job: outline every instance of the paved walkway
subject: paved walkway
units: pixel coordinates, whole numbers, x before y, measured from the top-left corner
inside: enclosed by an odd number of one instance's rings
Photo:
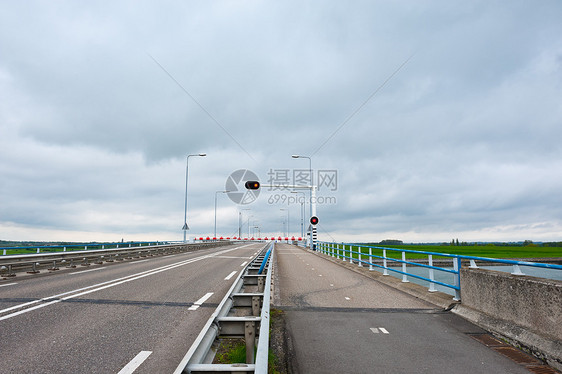
[[[289,245],[277,245],[277,294],[274,307],[284,310],[291,357],[290,368],[292,373],[310,374],[319,373],[469,373],[473,374],[506,373],[530,373],[526,369],[476,340],[473,336],[481,336],[485,331],[455,315],[417,298],[333,263],[311,252]]]

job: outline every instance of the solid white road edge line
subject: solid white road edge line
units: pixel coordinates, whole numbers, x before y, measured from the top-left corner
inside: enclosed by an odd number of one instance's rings
[[[4,287],[18,284],[17,281],[16,283],[12,283],[0,285],[0,287]]]
[[[130,361],[124,368],[120,370],[118,374],[131,374],[151,355],[152,351],[142,351]]]

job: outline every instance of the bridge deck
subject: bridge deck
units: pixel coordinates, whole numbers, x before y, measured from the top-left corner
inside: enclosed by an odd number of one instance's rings
[[[276,307],[284,310],[290,349],[290,365],[293,373],[451,373],[528,373],[527,369],[489,348],[474,338],[487,332],[455,315],[426,302],[333,263],[310,252],[290,245],[277,245],[277,274],[279,294],[275,301]]]

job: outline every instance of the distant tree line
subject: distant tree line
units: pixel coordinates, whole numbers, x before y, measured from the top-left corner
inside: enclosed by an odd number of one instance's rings
[[[383,245],[402,245],[403,243],[403,241],[401,240],[391,239],[387,239],[379,242],[378,244]]]
[[[470,242],[472,243],[465,242],[461,242],[457,239],[453,239],[448,244],[447,242],[441,243],[441,245],[448,246],[477,246],[481,245],[486,246],[507,246],[512,247],[516,246],[527,247],[562,247],[562,242],[539,242],[535,243],[531,240],[526,240],[522,242]]]

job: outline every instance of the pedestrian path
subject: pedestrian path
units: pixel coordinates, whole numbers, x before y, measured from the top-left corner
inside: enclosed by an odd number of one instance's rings
[[[526,369],[487,347],[475,338],[487,334],[482,329],[434,305],[338,265],[309,251],[290,245],[282,244],[276,246],[277,266],[276,270],[277,284],[276,308],[284,310],[291,357],[290,368],[293,373],[309,374],[320,373],[506,373],[530,373]]]

